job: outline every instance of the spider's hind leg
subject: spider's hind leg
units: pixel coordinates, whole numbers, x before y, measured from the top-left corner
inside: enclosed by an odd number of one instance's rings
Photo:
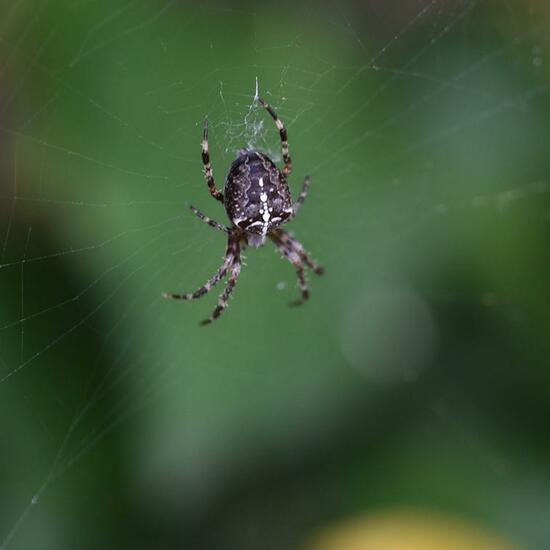
[[[303,183],[302,189],[296,201],[292,206],[293,213],[292,215],[293,219],[297,215],[307,196],[311,180],[309,176],[306,176]]]
[[[288,140],[287,131],[283,123],[279,118],[274,109],[267,103],[261,98],[258,98],[260,103],[269,113],[273,119],[279,131],[282,150],[283,158],[285,165],[283,169],[283,173],[286,177],[291,173],[292,169],[292,161],[289,152]]]
[[[222,192],[217,189],[213,175],[212,167],[210,161],[208,135],[208,121],[206,118],[204,124],[202,147],[202,158],[205,176],[209,190],[212,196],[223,204],[224,202],[224,197]]]

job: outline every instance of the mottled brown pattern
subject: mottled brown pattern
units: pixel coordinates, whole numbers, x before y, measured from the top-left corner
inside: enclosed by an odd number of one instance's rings
[[[280,225],[293,213],[290,192],[286,180],[282,174],[270,159],[262,153],[255,151],[248,151],[242,153],[233,163],[228,174],[225,187],[225,203],[226,211],[231,221],[242,229],[259,235],[267,233]],[[263,216],[266,207],[269,211],[269,221],[265,222]],[[267,196],[265,201],[260,200],[263,193]]]

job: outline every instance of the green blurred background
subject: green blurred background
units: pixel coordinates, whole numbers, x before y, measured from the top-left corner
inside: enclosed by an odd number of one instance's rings
[[[550,549],[550,277],[550,154],[550,9],[545,1],[389,1],[302,3],[124,0],[18,1],[0,5],[0,549],[329,549],[428,548],[431,528],[444,530],[439,548],[516,548]],[[186,207],[191,203],[224,224],[225,212],[207,193],[200,158],[201,122],[208,115],[213,172],[220,184],[239,148],[253,145],[281,159],[276,128],[254,99],[257,80],[260,94],[273,105],[287,125],[294,164],[291,186],[295,197],[306,174],[312,175],[311,193],[291,230],[327,269],[324,278],[311,277],[311,302],[297,309],[286,306],[297,294],[294,270],[269,247],[250,251],[229,310],[211,327],[197,325],[215,307],[215,293],[191,304],[161,300],[161,291],[194,291],[219,267],[225,238],[198,221]],[[411,522],[426,538],[419,542],[402,526]],[[352,520],[357,547],[344,533]]]

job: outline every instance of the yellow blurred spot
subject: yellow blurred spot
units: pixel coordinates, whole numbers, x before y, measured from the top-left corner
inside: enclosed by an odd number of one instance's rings
[[[306,545],[305,550],[520,550],[520,547],[507,542],[495,535],[463,521],[442,516],[409,511],[399,511],[367,516],[347,521],[321,531]]]

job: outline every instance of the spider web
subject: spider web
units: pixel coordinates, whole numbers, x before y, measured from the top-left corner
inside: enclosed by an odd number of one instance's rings
[[[291,444],[302,450],[315,445],[315,425],[346,418],[359,398],[354,389],[358,382],[413,380],[433,361],[441,340],[434,312],[438,305],[473,300],[483,307],[509,311],[503,295],[510,279],[495,269],[510,242],[526,243],[529,223],[542,226],[549,221],[547,133],[549,14],[543,3],[466,0],[348,4],[287,6],[283,15],[276,6],[244,3],[234,9],[216,2],[75,1],[57,2],[20,0],[0,7],[0,293],[0,376],[2,439],[0,522],[0,548],[73,548],[78,532],[92,532],[92,506],[107,534],[130,512],[135,518],[159,508],[166,522],[176,522],[182,507],[204,506],[216,498],[216,482],[241,473],[254,453]],[[327,277],[310,279],[312,298],[306,308],[291,311],[285,306],[297,293],[293,270],[267,247],[251,252],[228,311],[212,328],[197,327],[215,306],[214,295],[191,304],[162,301],[161,291],[194,291],[217,269],[225,244],[222,236],[199,222],[187,208],[190,203],[224,224],[224,212],[208,195],[199,157],[203,117],[209,119],[211,156],[218,187],[237,151],[245,147],[262,149],[281,162],[277,130],[257,100],[259,95],[272,104],[288,129],[294,169],[290,182],[295,198],[306,173],[312,177],[311,191],[292,231],[327,268]],[[431,279],[438,270],[453,270],[455,258],[472,258],[485,285],[466,291],[449,276]],[[379,331],[404,334],[400,349],[388,354],[388,341],[377,331],[364,338],[364,330],[382,321]],[[67,529],[67,540],[59,540],[59,525]],[[146,512],[135,503],[147,500]]]

